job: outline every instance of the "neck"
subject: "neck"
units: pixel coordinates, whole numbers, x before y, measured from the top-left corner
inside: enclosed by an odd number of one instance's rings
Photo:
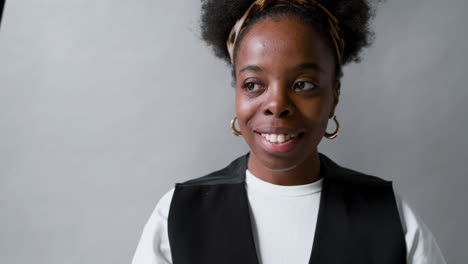
[[[284,170],[276,170],[268,167],[261,163],[261,161],[257,159],[255,155],[251,152],[249,156],[248,167],[251,173],[260,179],[267,182],[278,185],[287,185],[287,186],[308,184],[316,181],[320,179],[320,161],[319,157],[318,152],[315,151],[299,164],[290,169]]]

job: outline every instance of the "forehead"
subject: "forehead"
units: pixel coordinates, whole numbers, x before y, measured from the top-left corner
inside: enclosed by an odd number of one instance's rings
[[[236,58],[236,68],[239,69],[246,65],[260,65],[263,67],[285,67],[305,63],[317,63],[327,70],[332,69],[334,58],[321,34],[311,25],[303,22],[298,18],[291,16],[283,16],[276,18],[265,18],[259,21],[250,28],[240,42]]]

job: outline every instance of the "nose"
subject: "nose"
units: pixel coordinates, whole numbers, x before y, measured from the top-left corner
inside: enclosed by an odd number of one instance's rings
[[[278,118],[290,116],[294,114],[295,108],[294,104],[290,97],[288,89],[285,85],[271,85],[267,90],[267,98],[264,104],[263,114],[267,115],[271,115]]]

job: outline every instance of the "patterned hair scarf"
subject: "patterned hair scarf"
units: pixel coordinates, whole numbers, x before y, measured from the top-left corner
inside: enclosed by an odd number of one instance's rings
[[[324,11],[328,15],[329,31],[335,45],[339,65],[343,64],[343,56],[345,43],[342,32],[339,27],[337,18],[321,4],[313,0],[255,0],[240,19],[237,20],[229,35],[227,42],[227,47],[232,65],[234,60],[233,56],[234,48],[238,37],[247,24],[250,19],[267,8],[281,6],[293,6],[308,9],[313,9],[317,7]]]

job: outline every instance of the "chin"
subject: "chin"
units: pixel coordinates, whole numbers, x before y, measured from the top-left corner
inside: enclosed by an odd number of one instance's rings
[[[263,155],[257,157],[261,164],[266,168],[273,171],[287,171],[291,170],[295,168],[301,164],[307,159],[307,155],[302,155],[298,157],[279,156],[267,154],[267,155],[263,154]]]
[[[276,168],[266,167],[269,169],[273,171],[288,171],[293,169],[297,167],[299,165],[297,164],[295,165],[293,165],[289,167],[282,167]]]

